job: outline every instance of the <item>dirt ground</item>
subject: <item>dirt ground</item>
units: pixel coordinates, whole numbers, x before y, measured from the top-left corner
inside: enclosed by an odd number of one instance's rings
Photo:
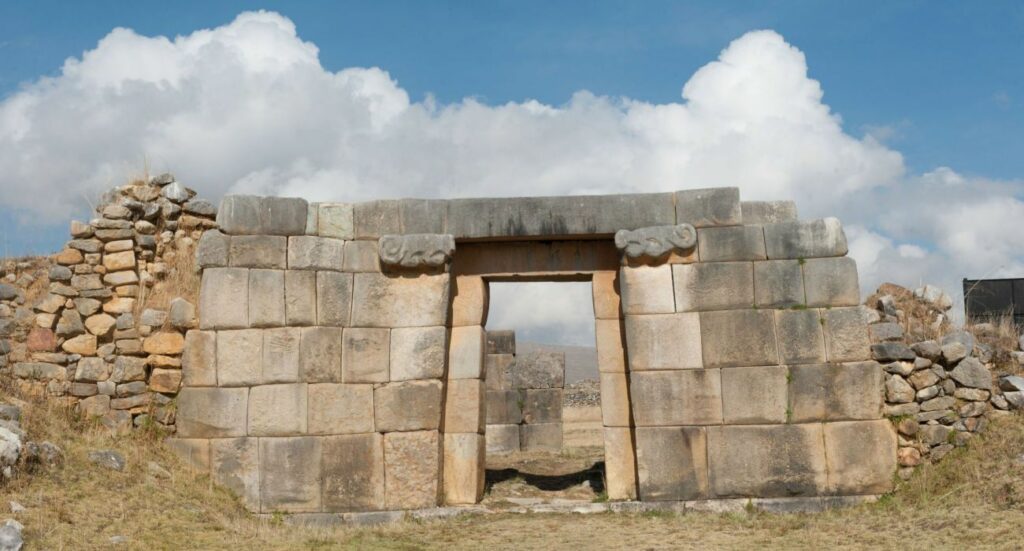
[[[497,506],[523,499],[549,502],[556,500],[570,500],[591,501],[599,499],[604,495],[603,464],[604,457],[602,448],[593,447],[567,450],[561,453],[541,452],[525,452],[503,455],[488,455],[484,505]]]

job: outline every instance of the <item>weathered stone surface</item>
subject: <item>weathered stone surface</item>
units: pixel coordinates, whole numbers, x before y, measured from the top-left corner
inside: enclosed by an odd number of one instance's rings
[[[343,333],[342,340],[342,381],[348,383],[380,383],[389,381],[389,368],[390,330],[385,328],[346,328]]]
[[[232,329],[248,327],[248,318],[249,274],[247,269],[239,268],[211,268],[203,271],[200,295],[200,329]]]
[[[186,333],[184,351],[182,358],[183,383],[187,386],[195,387],[202,386],[216,386],[217,382],[216,375],[216,333],[207,331],[191,330]]]
[[[704,367],[724,367],[770,365],[775,365],[779,363],[773,312],[769,311],[749,310],[700,312],[700,332]],[[632,354],[632,340],[629,340],[630,354]],[[627,334],[630,327],[627,321]],[[743,336],[738,341],[736,336]]]
[[[116,383],[122,383],[136,381],[144,381],[146,377],[146,360],[142,358],[137,358],[125,356],[118,356],[115,361],[113,370],[110,376],[110,380]]]
[[[486,452],[489,454],[503,454],[512,453],[520,451],[520,424],[488,424],[486,428]]]
[[[631,267],[623,267],[620,272],[621,303],[623,312],[628,315],[639,314],[663,314],[675,312],[675,298],[673,288],[672,266],[666,264],[654,267],[647,266]]]
[[[803,264],[804,282],[808,306],[858,306],[860,301],[859,285],[855,261],[851,258],[845,257],[838,258],[816,258],[809,259]]]
[[[671,501],[700,499],[708,496],[708,462],[706,429],[699,427],[638,427],[635,432],[636,442],[636,457],[639,498],[644,501]]]
[[[518,424],[522,422],[522,410],[524,397],[520,390],[486,390],[486,421],[488,425]]]
[[[701,333],[701,321],[698,313],[682,313],[663,315],[628,315],[625,324],[626,341],[629,349],[628,358],[630,371],[659,369],[687,369],[703,367]]]
[[[552,352],[534,351],[516,356],[516,367],[512,373],[512,388],[527,389],[564,388],[565,357],[563,352]]]
[[[90,417],[100,417],[107,414],[110,410],[110,404],[111,398],[107,395],[96,395],[84,399],[79,402],[79,411],[83,416]]]
[[[869,326],[869,336],[872,342],[893,341],[899,341],[903,339],[904,333],[902,328],[898,323],[891,322],[873,324]]]
[[[399,207],[400,201],[392,200],[380,200],[353,204],[353,211],[355,239],[377,239],[386,234],[398,234],[402,233]]]
[[[150,376],[149,387],[151,391],[169,394],[177,393],[180,387],[182,379],[182,372],[178,369],[174,369],[154,368]]]
[[[85,333],[85,327],[79,314],[76,310],[66,309],[62,312],[56,328],[56,335],[60,337],[73,337]]]
[[[446,395],[444,411],[444,429],[446,433],[482,433],[484,428],[486,413],[486,403],[484,383],[478,379],[448,380],[446,387]],[[557,416],[561,417],[561,410],[559,409]],[[562,400],[558,400],[559,408]]]
[[[103,260],[103,265],[109,272],[132,269],[135,267],[135,255],[133,251],[125,251],[117,253],[109,253],[104,255]]]
[[[912,347],[913,351],[919,356],[926,358],[933,361],[937,360],[941,355],[941,348],[938,343],[932,340],[915,343]]]
[[[698,236],[700,262],[706,262],[761,260],[766,260],[765,244],[763,231],[760,226],[733,226],[731,227],[705,228],[698,231]]]
[[[352,325],[360,327],[407,327],[447,325],[447,316],[450,287],[448,274],[409,276],[391,276],[373,273],[359,273],[354,276],[354,288]]]
[[[287,265],[288,238],[282,236],[262,235],[244,235],[230,238],[229,251],[229,265],[233,267],[263,268],[270,269],[285,269]]]
[[[94,382],[106,380],[110,376],[111,368],[102,358],[83,358],[79,361],[75,371],[74,380],[80,382]]]
[[[867,327],[860,309],[855,307],[849,308],[828,308],[820,311],[825,338],[827,358],[831,362],[841,362],[868,360],[871,356]]]
[[[840,257],[848,253],[847,241],[840,222],[835,217],[815,220],[779,222],[765,225],[764,230],[768,259],[807,259],[821,257]]]
[[[401,232],[405,234],[431,233],[436,234],[447,233],[447,216],[448,204],[447,200],[423,199],[403,199],[399,202],[399,212]]]
[[[653,371],[634,372],[630,374],[630,389],[634,420],[637,426],[659,426],[716,424],[722,422],[722,398],[720,369],[702,369],[696,370]]]
[[[486,354],[515,354],[516,350],[515,334],[515,330],[492,330],[486,332]]]
[[[944,343],[941,347],[942,358],[948,366],[954,365],[969,354],[963,343],[953,341],[955,342]]]
[[[316,383],[321,382],[342,382],[342,329],[326,327],[310,327],[302,329],[300,340],[299,377],[300,382]]]
[[[721,384],[723,419],[726,424],[758,424],[783,423],[787,421],[788,392],[787,383],[787,368],[782,366],[733,368],[721,370]]]
[[[992,376],[988,369],[979,361],[973,357],[968,357],[960,361],[953,370],[949,372],[950,377],[963,386],[987,390],[991,388],[992,384]]]
[[[536,451],[559,452],[563,446],[563,440],[562,423],[540,423],[536,424],[524,424],[520,426],[520,447],[522,451]]]
[[[444,480],[443,485],[445,504],[474,504],[483,498],[485,469],[485,440],[483,435],[472,433],[445,433],[444,438],[443,472]]]
[[[377,433],[327,437],[322,440],[323,460],[323,507],[325,511],[335,512],[352,511],[371,511],[384,509],[385,500],[384,437]]]
[[[626,257],[635,259],[644,258],[657,259],[666,255],[674,250],[684,250],[693,248],[697,243],[697,232],[692,225],[684,223],[676,225],[657,226],[640,228],[635,230],[622,229],[615,233],[615,245]]]
[[[354,239],[354,228],[353,205],[345,203],[320,203],[318,206],[316,232],[319,236],[347,240]]]
[[[883,343],[878,343],[870,345],[871,354],[874,359],[882,362],[901,361],[913,361],[916,357],[915,352],[903,343],[885,342]]]
[[[790,421],[796,423],[818,421],[876,419],[881,415],[884,376],[879,365],[875,361],[840,364],[801,365],[790,367],[790,391],[791,413]]]
[[[260,379],[264,384],[275,383],[290,383],[298,381],[299,373],[299,354],[301,329],[297,328],[277,328],[263,331],[263,338],[261,375]]]
[[[715,263],[679,264],[672,266],[676,308],[679,312],[749,308],[754,304],[754,291],[752,262],[716,262]]]
[[[803,364],[824,362],[826,358],[824,337],[822,329],[823,324],[820,319],[818,310],[779,310],[775,311],[776,328],[778,335],[780,362],[784,364]]]
[[[395,266],[406,268],[436,268],[441,267],[448,263],[455,251],[455,240],[451,235],[435,234],[409,234],[405,235],[384,235],[379,238],[378,249],[382,265]]]
[[[317,272],[301,270],[286,270],[285,275],[285,300],[286,322],[288,326],[304,326],[315,325],[317,321],[317,313],[316,276]]]
[[[594,316],[597,320],[618,319],[622,317],[619,286],[619,271],[598,271],[593,274],[592,283]]]
[[[452,303],[452,327],[473,326],[481,326],[485,323],[488,310],[488,286],[481,276],[456,276],[453,290]]]
[[[188,466],[192,468],[195,472],[209,474],[211,466],[210,445],[210,440],[204,439],[168,438],[165,442],[170,449]]]
[[[768,224],[781,222],[796,221],[798,216],[796,204],[792,201],[741,201],[742,220],[744,224]]]
[[[250,390],[248,401],[248,435],[253,436],[286,436],[304,434],[307,428],[307,385],[303,383],[253,386]]]
[[[893,403],[906,403],[914,401],[916,393],[912,386],[907,383],[905,379],[897,375],[894,375],[887,378],[885,385],[886,391],[886,401]]]
[[[525,389],[523,393],[523,421],[528,424],[551,423],[560,423],[562,416],[562,389],[546,389]]]
[[[680,223],[688,223],[697,228],[712,226],[730,226],[742,224],[742,214],[739,198],[739,189],[734,187],[726,188],[715,188],[684,190],[675,192],[675,200],[676,220]]]
[[[603,429],[604,437],[604,445],[606,488],[609,499],[614,500],[635,500],[637,496],[636,465],[634,447],[630,428],[607,427]]]
[[[344,241],[336,239],[310,236],[293,236],[288,239],[288,268],[294,270],[330,270],[339,271],[343,268],[344,246]]]
[[[116,297],[103,304],[103,311],[110,314],[120,314],[132,312],[135,308],[135,298],[130,298]],[[244,309],[244,303],[239,306]]]
[[[597,319],[595,332],[598,368],[600,373],[621,373],[626,371],[625,342],[625,323],[618,319]]]
[[[375,388],[374,393],[375,430],[382,432],[402,431],[435,430],[439,427],[441,417],[442,385],[440,381],[430,380],[392,383]]]
[[[512,388],[512,371],[515,365],[515,356],[511,354],[487,354],[485,357],[485,374],[484,378],[488,390],[506,390]]]
[[[352,273],[365,272],[381,272],[380,259],[376,240],[361,240],[359,241],[347,241],[345,245],[343,271]]]
[[[81,335],[67,339],[61,346],[62,350],[70,354],[77,354],[87,356],[95,354],[97,349],[97,339],[95,335],[90,334],[86,335]]]
[[[484,330],[482,326],[452,327],[448,356],[448,379],[474,379],[483,377],[483,363],[485,344],[491,337]]]
[[[29,352],[46,352],[55,350],[57,345],[56,336],[53,331],[47,328],[36,327],[31,330],[28,335],[26,341],[26,346]]]
[[[891,491],[893,484],[893,474],[896,468],[896,448],[897,440],[895,431],[888,420],[881,419],[872,421],[860,421],[829,423],[824,424],[825,453],[828,458],[830,492],[842,495],[881,494]]]
[[[262,197],[260,201],[260,234],[287,236],[304,235],[308,205],[305,200],[297,198],[273,197]]]
[[[138,283],[139,279],[137,274],[133,271],[129,270],[124,271],[108,273],[103,276],[103,281],[106,285],[116,287]]]
[[[174,332],[163,332],[152,334],[144,340],[143,349],[147,354],[177,355],[182,353],[184,346],[184,338],[180,333]]]
[[[262,368],[262,357],[263,335],[260,330],[235,330],[218,332],[216,350],[217,379],[219,386],[225,387],[240,386],[248,386],[259,384]]]
[[[353,278],[352,274],[324,271],[317,271],[316,276],[316,300],[317,324],[324,326],[348,326],[352,307],[352,286]]]
[[[284,511],[289,512],[303,512],[320,510],[321,504],[321,483],[322,439],[315,437],[284,437],[280,438],[259,438],[259,478],[261,511],[266,512]]]
[[[710,483],[712,494],[717,497],[755,496],[760,497],[805,496],[819,495],[827,491],[826,457],[822,442],[822,429],[820,424],[801,425],[727,426],[708,428],[708,460],[710,467]]]
[[[386,508],[390,510],[423,508],[436,506],[439,495],[439,489],[441,462],[441,453],[439,435],[436,430],[415,432],[389,433],[384,435],[385,479]]]
[[[627,427],[631,425],[628,378],[625,372],[616,373],[601,373],[599,377],[600,383],[600,397],[602,413],[602,422],[605,427]],[[561,412],[559,412],[559,420],[561,417]]]
[[[182,437],[201,438],[220,438],[245,436],[246,428],[248,388],[194,388],[186,387],[181,390],[177,399],[177,411],[176,418],[177,434]]]
[[[204,232],[198,243],[196,251],[196,263],[200,268],[223,267],[227,266],[229,262],[230,240],[231,238],[223,234],[218,230],[210,230]]]
[[[308,388],[308,430],[310,434],[347,434],[374,432],[373,395],[373,386],[368,384],[331,384],[311,384]]]

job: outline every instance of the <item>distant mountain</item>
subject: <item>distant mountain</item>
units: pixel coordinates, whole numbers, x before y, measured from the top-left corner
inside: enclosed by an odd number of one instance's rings
[[[584,380],[598,380],[598,373],[596,347],[553,345],[525,342],[516,342],[516,355],[532,352],[565,352],[566,368],[565,383],[569,384]]]

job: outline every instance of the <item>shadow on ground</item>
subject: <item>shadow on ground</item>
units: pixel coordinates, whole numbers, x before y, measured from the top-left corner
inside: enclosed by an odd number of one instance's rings
[[[487,470],[485,476],[485,490],[489,493],[495,485],[518,478],[524,483],[541,491],[550,492],[563,491],[578,486],[587,480],[595,493],[602,493],[604,489],[604,474],[605,466],[603,461],[598,461],[587,468],[579,471],[561,474],[539,474],[522,471],[516,468],[508,468],[492,470]]]

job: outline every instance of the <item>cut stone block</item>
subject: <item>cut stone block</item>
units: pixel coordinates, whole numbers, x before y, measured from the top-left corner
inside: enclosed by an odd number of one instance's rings
[[[327,437],[322,440],[323,492],[323,509],[328,512],[369,511],[382,510],[385,506],[385,480],[383,435],[376,433]]]
[[[593,304],[595,318],[599,320],[612,319],[618,319],[622,317],[619,285],[618,279],[619,271],[600,271],[593,274],[592,282]]]
[[[739,196],[739,189],[735,187],[715,188],[684,190],[675,192],[676,223],[688,223],[697,228],[712,226],[734,226],[742,223],[742,214]]]
[[[321,481],[322,439],[317,437],[299,437],[259,438],[260,470],[260,497],[262,513],[279,512],[307,512],[316,511],[321,508]]]
[[[217,358],[217,376],[218,384],[223,387],[244,386],[251,386],[259,383],[262,370],[262,361],[263,331],[254,329],[244,330],[222,331],[218,332],[216,352]]]
[[[627,427],[631,426],[630,419],[629,388],[626,372],[617,373],[600,373],[600,397],[603,426],[608,427]]]
[[[636,468],[635,453],[630,428],[607,427],[603,429],[604,441],[606,491],[610,500],[633,500],[637,499],[636,478]]]
[[[242,235],[230,239],[229,266],[236,267],[276,269],[285,269],[287,265],[287,238],[279,236],[261,235]]]
[[[316,274],[317,324],[323,326],[348,326],[349,324],[351,310],[353,278],[352,274],[326,271],[318,271]]]
[[[520,447],[522,451],[541,451],[556,452],[561,451],[563,442],[562,423],[541,423],[537,424],[525,424],[520,426]]]
[[[890,421],[883,419],[871,421],[855,421],[824,424],[825,453],[828,458],[830,491],[840,495],[882,494],[891,491],[893,486],[893,474],[896,469],[896,457],[897,435]]]
[[[440,424],[442,399],[442,385],[440,381],[432,380],[428,381],[415,381],[392,383],[375,388],[374,395],[375,429],[379,432],[437,430]]]
[[[510,354],[514,355],[516,353],[515,334],[514,330],[492,330],[486,332],[486,354]]]
[[[304,199],[280,197],[262,197],[261,201],[260,220],[261,231],[259,233],[270,235],[289,236],[304,235],[308,209],[308,203]]]
[[[251,388],[248,401],[248,435],[253,436],[291,436],[305,433],[307,424],[307,386],[304,382],[297,384],[281,384],[256,386]]]
[[[515,356],[511,354],[488,354],[485,356],[486,388],[489,390],[507,390],[512,388],[512,371],[515,365]]]
[[[520,424],[489,424],[486,428],[486,452],[489,454],[503,454],[512,453],[520,451]]]
[[[700,330],[703,355],[703,362],[706,367],[725,367],[771,365],[777,365],[779,361],[773,315],[772,311],[744,310],[700,312]],[[632,354],[632,340],[628,346]]]
[[[369,384],[325,384],[309,384],[308,391],[308,433],[313,434],[349,434],[374,432],[373,386]]]
[[[778,334],[779,355],[782,364],[803,364],[824,362],[826,357],[824,339],[821,319],[817,310],[775,310],[776,329]]]
[[[672,265],[666,264],[654,267],[649,266],[623,267],[620,272],[620,281],[622,310],[626,315],[641,314],[666,314],[675,312],[675,301],[673,285]]]
[[[814,220],[782,222],[764,225],[764,230],[768,259],[808,259],[822,257],[840,257],[848,253],[846,237],[839,220],[834,217]]]
[[[722,422],[722,406],[720,369],[702,369],[696,370],[654,371],[634,372],[630,374],[630,395],[635,426],[660,426],[717,424]]]
[[[756,424],[785,423],[787,419],[788,393],[787,368],[779,366],[721,369],[723,414],[724,422],[728,424]]]
[[[842,362],[866,360],[871,358],[870,344],[867,327],[860,307],[836,308],[825,309],[820,312],[823,325],[828,362]]]
[[[380,260],[377,241],[359,240],[361,241],[347,241],[345,245],[343,271],[352,273],[365,272],[372,272],[377,273],[381,272]]]
[[[285,297],[286,323],[290,326],[306,326],[315,325],[317,320],[316,301],[316,272],[300,270],[286,270],[285,275]]]
[[[121,270],[133,269],[136,264],[135,255],[134,251],[124,251],[117,253],[108,253],[103,256],[103,265],[108,272],[115,272]],[[93,288],[100,288],[98,286]]]
[[[842,420],[877,419],[881,414],[884,379],[881,367],[876,361],[840,364],[803,365],[790,367],[791,380],[790,391],[792,422],[804,422]]]
[[[228,265],[229,261],[230,238],[219,231],[214,229],[203,232],[196,249],[196,265],[201,268],[224,267]]]
[[[806,300],[801,266],[799,260],[773,260],[762,262],[754,262],[754,277],[755,303],[757,307],[783,308],[805,304]]]
[[[403,234],[447,234],[446,223],[448,201],[433,199],[401,199],[399,203],[399,212]]]
[[[715,263],[679,264],[672,266],[673,273],[676,310],[680,312],[750,308],[754,305],[754,288],[752,262],[716,262]]]
[[[449,380],[446,389],[446,397],[444,409],[444,429],[446,433],[483,433],[486,414],[486,402],[484,385],[482,381],[477,379],[462,379],[460,380]],[[559,409],[558,413],[560,418],[561,410]]]
[[[266,384],[273,383],[293,383],[299,381],[299,357],[301,329],[288,327],[265,330],[263,333],[261,381]]]
[[[625,346],[625,323],[619,319],[597,319],[595,331],[598,369],[600,373],[624,373],[626,369]]]
[[[239,497],[247,509],[252,512],[260,512],[260,482],[259,447],[257,438],[210,439],[210,452],[211,474],[214,482],[226,488]]]
[[[446,359],[447,329],[442,326],[431,327],[403,328],[393,329],[390,334],[390,381],[440,378],[444,373]]]
[[[176,427],[178,436],[188,438],[217,438],[245,436],[246,431],[248,388],[190,388],[186,387],[179,392],[177,400]]]
[[[353,204],[344,203],[320,203],[318,207],[317,222],[317,234],[322,237],[327,237],[345,240],[353,240],[354,234]]]
[[[795,221],[798,219],[797,207],[794,201],[741,201],[742,220],[744,224],[767,224],[780,222]]]
[[[485,440],[483,435],[474,433],[445,433],[444,438],[443,484],[445,503],[451,505],[476,503],[482,499],[484,490],[485,466]]]
[[[481,326],[485,323],[488,311],[489,295],[487,283],[480,276],[456,276],[452,299],[452,327],[471,326]]]
[[[439,434],[435,429],[431,431],[389,433],[384,435],[385,481],[386,508],[390,510],[413,509],[432,507],[437,505],[440,489],[439,485],[441,472],[441,454]]]
[[[383,235],[390,234],[402,234],[398,200],[379,200],[354,204],[354,227],[355,239],[377,239]]]
[[[342,382],[351,383],[379,383],[388,381],[389,369],[390,330],[381,328],[345,328],[342,338]]]
[[[312,383],[323,382],[342,382],[342,329],[326,327],[310,327],[301,329],[299,365],[299,381]]]
[[[304,234],[313,236],[318,235],[319,215],[319,203],[309,203],[307,210],[307,214],[305,230]]]
[[[708,496],[707,437],[703,427],[639,427],[635,430],[637,474],[639,496],[642,501],[673,501],[702,499]]]
[[[168,446],[182,461],[196,472],[201,473],[210,474],[211,470],[210,444],[210,440],[204,439],[169,438],[165,441]]]
[[[448,367],[448,379],[479,379],[484,375],[483,370],[484,352],[487,335],[482,326],[466,326],[451,328],[451,338],[449,346]]]
[[[262,202],[260,197],[247,195],[228,195],[223,197],[217,212],[217,222],[221,231],[229,235],[254,235],[264,233],[261,221]]]
[[[541,389],[564,388],[565,359],[564,352],[550,352],[534,351],[516,357],[516,366],[512,373],[512,387],[520,389]]]
[[[523,416],[524,422],[529,424],[548,423],[561,423],[562,417],[562,389],[524,389]]]
[[[278,270],[253,269],[249,271],[249,295],[248,302],[249,310],[248,317],[250,327],[279,327],[285,325],[286,320],[285,299],[285,282],[284,271]]]
[[[662,315],[628,315],[625,323],[626,345],[630,371],[669,369],[691,369],[703,367],[700,314],[695,313],[681,313]]]
[[[330,238],[309,236],[295,236],[288,239],[288,268],[295,270],[328,270],[339,271],[343,269],[344,241]]]
[[[827,479],[825,453],[822,443],[821,424],[803,425],[727,426],[708,428],[708,453],[712,494],[717,497],[782,497],[819,495],[827,492]]]
[[[203,271],[200,295],[200,329],[231,329],[248,327],[248,289],[249,277],[248,270],[243,268],[211,268]]]
[[[764,236],[761,226],[747,226],[707,228],[698,230],[698,248],[701,262],[745,261],[760,260],[766,260]]]
[[[522,422],[522,413],[524,397],[521,391],[517,390],[486,390],[486,421],[488,425],[497,424],[518,424]]]
[[[808,306],[858,306],[860,302],[860,295],[856,263],[851,257],[808,259],[803,266],[804,280]]]
[[[450,287],[448,274],[442,274],[411,276],[391,276],[375,273],[355,273],[352,324],[359,327],[409,327],[447,325],[447,318]]]

